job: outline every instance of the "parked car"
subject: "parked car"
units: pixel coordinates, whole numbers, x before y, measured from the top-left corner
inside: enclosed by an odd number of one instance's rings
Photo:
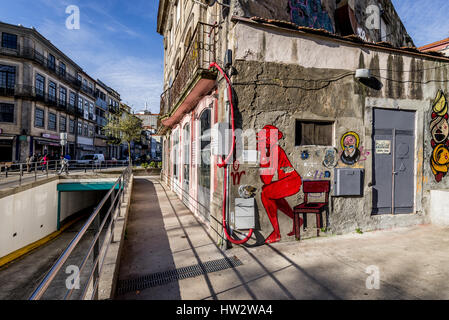
[[[77,160],[76,164],[80,166],[87,165],[93,165],[91,164],[98,165],[102,165],[105,161],[104,155],[102,154],[92,154],[90,155],[86,155],[82,156],[80,160]]]

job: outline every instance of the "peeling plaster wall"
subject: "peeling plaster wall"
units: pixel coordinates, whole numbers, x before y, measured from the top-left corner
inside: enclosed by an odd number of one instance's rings
[[[360,136],[362,153],[360,160],[352,167],[365,169],[364,197],[333,197],[331,202],[330,231],[337,234],[353,232],[357,227],[365,231],[429,223],[430,190],[449,189],[449,177],[439,184],[432,180],[429,162],[431,152],[429,126],[432,103],[439,88],[447,93],[449,89],[448,84],[440,81],[448,78],[448,64],[407,54],[393,54],[389,51],[369,49],[278,29],[274,30],[238,22],[233,29],[236,74],[232,79],[237,97],[236,127],[258,131],[268,124],[276,126],[285,134],[280,142],[293,166],[304,180],[323,179],[322,172],[331,171],[331,182],[335,176],[333,171],[322,164],[327,147],[295,146],[295,119],[305,120],[334,121],[333,146],[340,152],[340,138],[345,132],[354,131]],[[387,215],[371,216],[372,200],[370,184],[372,175],[372,110],[374,107],[416,111],[415,214],[393,216]],[[240,163],[238,172],[243,172],[240,183],[233,186],[232,193],[234,197],[239,197],[237,189],[242,183],[257,187],[257,241],[265,239],[273,230],[261,201],[262,184],[257,167]],[[356,81],[352,74],[359,67],[370,67],[381,84],[381,90],[370,89]],[[292,230],[292,220],[279,211],[278,217],[283,240],[294,240],[286,235]],[[292,208],[303,201],[302,191],[287,199]],[[309,219],[309,229],[304,237],[315,236],[314,219],[311,215]],[[307,149],[310,156],[306,161],[301,158],[301,153]],[[336,167],[348,167],[340,161]]]

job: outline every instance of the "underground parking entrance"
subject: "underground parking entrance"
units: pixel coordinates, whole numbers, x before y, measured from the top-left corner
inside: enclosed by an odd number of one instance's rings
[[[115,196],[121,187],[115,184],[117,177],[101,177],[96,179],[66,178],[52,179],[37,186],[26,188],[17,188],[16,193],[6,197],[0,198],[0,207],[4,209],[0,213],[0,222],[4,240],[0,244],[0,300],[23,299],[28,299],[53,265],[83,227],[98,205],[113,188],[111,194],[106,200],[98,215],[98,221],[103,221],[106,216]],[[88,229],[79,244],[54,279],[42,298],[56,300],[63,299],[67,289],[66,281],[70,270],[70,266],[78,266],[85,262],[85,272],[80,272],[80,280],[85,281],[88,276],[87,272],[93,264],[92,256],[83,262],[85,254],[96,235],[98,226],[94,223]],[[104,229],[99,233],[99,243],[103,243],[108,230]],[[105,220],[106,227],[111,222],[111,214]],[[74,292],[74,297],[80,294],[79,290]]]

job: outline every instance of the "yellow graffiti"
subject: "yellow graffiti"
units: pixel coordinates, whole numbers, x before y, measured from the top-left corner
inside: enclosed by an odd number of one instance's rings
[[[437,115],[442,117],[447,114],[448,108],[447,102],[446,98],[444,94],[441,90],[439,90],[437,96],[434,101],[433,106],[433,110]]]
[[[440,182],[444,176],[448,173],[449,161],[449,151],[446,147],[441,144],[434,149],[431,160],[431,167],[432,171],[436,178],[436,182]]]

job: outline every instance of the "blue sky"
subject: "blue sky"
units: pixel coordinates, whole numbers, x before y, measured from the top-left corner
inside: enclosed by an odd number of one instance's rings
[[[21,24],[27,27],[33,26],[42,34],[72,59],[94,78],[98,78],[119,92],[124,102],[132,106],[135,111],[143,109],[146,101],[153,112],[159,112],[159,98],[162,91],[163,71],[163,49],[162,38],[156,31],[158,0],[0,0],[0,21],[15,24]],[[392,0],[406,27],[418,47],[419,46],[449,37],[449,0]],[[65,12],[68,5],[76,5],[80,8],[81,20],[81,30],[69,30],[64,26],[68,16]]]
[[[414,40],[416,46],[418,47],[440,40],[444,39],[449,37],[449,0],[392,0],[395,7],[408,32]]]
[[[20,0],[1,0],[0,21],[27,27],[33,26],[50,41],[66,54],[95,79],[99,79],[120,93],[123,101],[132,106],[134,110],[143,110],[146,101],[150,110],[154,112],[159,112],[159,98],[162,91],[163,71],[163,47],[162,38],[156,31],[158,0],[134,0],[130,1],[116,0]],[[80,30],[70,30],[66,28],[66,20],[69,16],[65,9],[70,5],[77,5],[80,10]]]

